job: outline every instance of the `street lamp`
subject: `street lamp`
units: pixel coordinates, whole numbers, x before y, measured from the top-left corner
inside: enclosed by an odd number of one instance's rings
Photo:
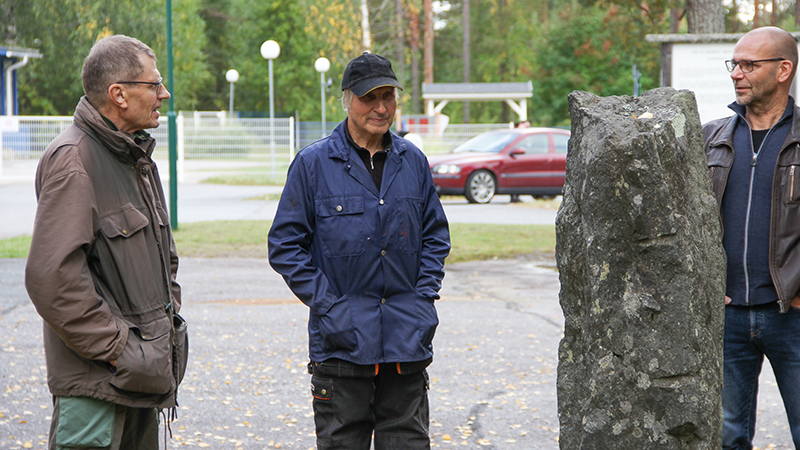
[[[326,84],[325,79],[325,74],[330,68],[330,61],[324,57],[319,57],[315,62],[315,69],[320,73],[321,79],[321,96],[322,118],[322,138],[324,138],[326,134],[326,116],[325,93]]]
[[[229,109],[230,111],[230,116],[233,117],[234,111],[234,83],[238,81],[239,77],[238,71],[234,69],[230,69],[230,70],[226,72],[226,79],[230,84],[230,105]]]
[[[273,176],[274,178],[275,170],[275,156],[274,133],[274,106],[273,83],[273,60],[279,56],[280,52],[280,47],[278,43],[273,40],[266,40],[261,46],[260,50],[262,57],[268,60],[269,66],[269,87],[270,109],[270,131],[271,153],[271,161]]]

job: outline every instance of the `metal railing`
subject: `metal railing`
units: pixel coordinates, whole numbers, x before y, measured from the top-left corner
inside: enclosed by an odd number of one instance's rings
[[[177,119],[178,147],[177,171],[179,182],[197,182],[204,181],[235,184],[283,184],[287,170],[297,151],[304,146],[319,139],[322,134],[321,122],[297,122],[292,118],[276,118],[272,127],[268,118],[232,118],[223,112],[180,112]],[[38,162],[49,143],[72,124],[72,116],[15,116],[0,118],[0,180],[33,180]],[[449,124],[443,133],[436,130],[419,130],[424,152],[429,155],[447,152],[469,139],[484,132],[504,128],[509,128],[510,124]],[[168,123],[163,116],[159,128],[149,130],[157,142],[153,157],[161,168],[162,176],[168,177]],[[327,123],[325,130],[329,134],[337,124]]]

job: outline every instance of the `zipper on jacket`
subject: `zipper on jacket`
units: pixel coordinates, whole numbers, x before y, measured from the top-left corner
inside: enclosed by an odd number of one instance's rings
[[[750,290],[748,263],[749,231],[749,227],[753,195],[753,187],[755,175],[755,171],[757,166],[757,153],[753,153],[751,164],[751,173],[746,210],[745,229],[744,228],[743,266],[745,286],[745,304],[749,306],[749,288]]]
[[[743,263],[745,286],[745,305],[750,305],[749,297],[750,291],[750,285],[748,263],[749,233],[749,229],[753,195],[753,188],[755,177],[755,171],[758,164],[758,155],[762,153],[763,146],[770,136],[772,131],[781,122],[779,121],[767,132],[760,144],[758,151],[753,150],[753,155],[751,163],[751,173],[746,214],[744,236]],[[748,124],[751,145],[752,147],[752,130]]]
[[[793,165],[790,168],[790,189],[789,202],[793,201],[794,197],[793,190],[794,192],[794,184],[795,170],[797,166]]]

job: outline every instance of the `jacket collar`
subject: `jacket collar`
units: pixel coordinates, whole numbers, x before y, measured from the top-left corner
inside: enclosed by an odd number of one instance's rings
[[[708,144],[714,146],[726,145],[733,148],[733,137],[735,130],[738,125],[748,126],[745,118],[746,110],[746,106],[734,102],[728,105],[728,108],[737,113],[729,118],[720,131],[715,139]],[[785,143],[796,142],[800,141],[800,108],[796,105],[793,97],[789,96],[787,105],[783,115],[776,125],[786,120],[791,120],[791,128]]]
[[[82,96],[76,108],[74,115],[74,121],[77,126],[85,131],[119,159],[125,161],[137,161],[145,156],[148,160],[154,151],[155,141],[150,135],[143,131],[132,134],[120,131],[106,123],[106,119],[90,104],[86,96]]]
[[[795,108],[795,103],[794,98],[790,95],[788,99],[787,105],[783,114],[781,118],[778,122],[779,123],[787,118],[787,116],[792,116],[793,112]],[[729,103],[728,108],[734,111],[737,115],[742,117],[742,118],[746,117],[746,106],[738,104],[737,102],[734,102],[730,104]]]
[[[351,156],[351,152],[355,150],[352,145],[348,142],[346,127],[347,127],[347,118],[334,129],[329,138],[331,141],[328,147],[328,156],[333,159],[338,159],[344,161],[348,161]],[[387,154],[387,162],[394,155],[402,155],[406,150],[406,146],[404,141],[399,139],[390,132],[387,132],[391,138],[390,143],[386,149]]]

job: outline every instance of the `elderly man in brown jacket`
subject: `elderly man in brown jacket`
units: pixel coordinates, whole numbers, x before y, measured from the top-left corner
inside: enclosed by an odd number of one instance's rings
[[[119,35],[102,39],[94,45],[84,63],[81,76],[85,94],[77,105],[73,124],[50,144],[39,163],[36,179],[37,210],[25,281],[30,298],[44,321],[44,341],[49,387],[55,399],[48,448],[158,449],[158,410],[176,407],[176,391],[186,366],[186,325],[177,313],[180,307],[180,286],[175,282],[178,262],[158,171],[151,157],[156,142],[143,130],[158,127],[159,107],[171,95],[161,82],[154,51],[136,39]]]

